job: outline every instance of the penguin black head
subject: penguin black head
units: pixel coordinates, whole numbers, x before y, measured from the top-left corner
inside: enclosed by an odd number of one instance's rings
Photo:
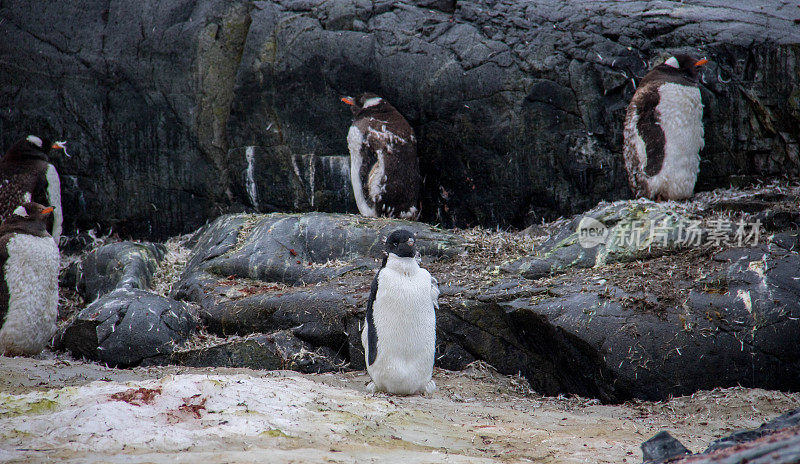
[[[676,54],[668,59],[663,64],[656,66],[653,70],[663,74],[666,78],[671,77],[680,77],[696,83],[698,79],[698,73],[701,67],[709,61],[704,58],[699,60],[688,55],[682,54]]]
[[[48,139],[39,137],[34,135],[30,135],[25,138],[18,141],[11,146],[1,160],[7,162],[24,161],[34,159],[49,161],[48,154],[52,148],[59,148],[61,147],[51,143]]]
[[[402,258],[414,257],[416,252],[414,245],[416,240],[414,234],[405,229],[398,229],[393,232],[387,237],[386,244],[386,251],[387,255],[390,253]]]
[[[352,114],[357,117],[363,115],[390,111],[394,109],[388,102],[381,97],[373,93],[368,92],[362,94],[355,98],[347,96],[341,98],[341,101],[351,106]]]
[[[49,235],[47,231],[48,219],[54,210],[54,207],[46,207],[40,204],[32,202],[28,202],[17,207],[4,223],[0,227],[0,231],[4,232],[9,231],[19,231],[33,235]]]

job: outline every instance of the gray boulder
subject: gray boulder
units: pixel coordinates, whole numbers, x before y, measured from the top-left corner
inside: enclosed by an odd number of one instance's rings
[[[137,289],[146,290],[151,288],[153,276],[166,252],[166,248],[163,244],[147,243],[139,243],[127,241],[101,246],[70,266],[65,272],[60,285],[75,288],[86,301],[93,301],[101,296],[118,288]]]
[[[636,263],[579,271],[538,281],[541,288],[533,294],[528,284],[511,285],[499,296],[481,300],[466,293],[442,301],[438,324],[444,338],[455,341],[474,357],[485,360],[507,374],[523,373],[536,390],[551,395],[566,391],[613,402],[633,398],[657,400],[722,386],[741,386],[800,391],[800,350],[796,342],[800,329],[800,283],[796,278],[800,255],[771,243],[752,248],[732,249],[708,257],[686,252]]]
[[[344,361],[332,350],[326,347],[316,348],[300,340],[287,330],[265,335],[254,335],[210,346],[190,349],[180,349],[169,354],[146,359],[142,365],[159,365],[172,364],[197,367],[235,367],[266,370],[276,370],[287,369],[307,373],[321,373],[339,370],[344,366]]]
[[[358,216],[311,213],[303,215],[272,214],[268,215],[230,215],[221,217],[197,233],[191,257],[173,292],[174,298],[197,303],[200,307],[200,315],[210,331],[223,336],[234,334],[242,335],[288,330],[299,339],[316,347],[326,347],[343,356],[356,368],[363,364],[358,325],[363,316],[366,294],[374,272],[383,256],[383,239],[393,230],[402,227],[417,233],[417,245],[425,263],[454,258],[464,251],[461,240],[455,235],[421,223],[383,219],[371,219]]]
[[[417,247],[424,259],[440,259],[454,256],[463,251],[459,240],[455,235],[421,223],[397,220],[364,218],[359,216],[312,213],[303,215],[280,214],[264,215],[231,215],[221,217],[198,233],[197,242],[178,287],[178,292],[184,292],[192,275],[198,273],[210,273],[220,277],[233,276],[292,285],[303,285],[327,281],[359,268],[375,267],[375,261],[383,258],[384,238],[393,230],[404,227],[417,235]]]
[[[195,309],[191,305],[136,289],[120,288],[104,295],[81,311],[77,315],[66,328],[57,343],[58,347],[68,351],[75,355],[121,367],[133,366],[148,358],[171,353],[177,345],[184,343],[196,329],[199,323]]]
[[[794,464],[800,461],[800,409],[791,411],[763,424],[757,429],[739,431],[715,441],[702,453],[682,459],[676,458],[683,454],[690,454],[682,444],[663,430],[642,445],[644,464],[668,462],[678,464],[684,463],[701,464],[734,464],[738,463],[773,464]]]
[[[673,437],[667,431],[661,431],[641,445],[644,464],[661,464],[673,458],[691,453],[682,443]]]

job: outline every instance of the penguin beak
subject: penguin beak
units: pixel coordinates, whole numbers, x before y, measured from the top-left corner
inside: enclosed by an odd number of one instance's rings
[[[695,63],[696,68],[697,67],[702,66],[708,63],[709,61],[708,59],[704,58],[703,58],[699,60]]]
[[[56,142],[52,144],[51,149],[59,149],[63,150],[64,153],[67,158],[71,158],[71,156],[67,153],[66,146],[67,141],[56,141]]]
[[[54,211],[54,207],[50,206],[52,207],[48,207],[42,210],[41,213],[43,215],[47,215],[53,212]]]
[[[407,244],[410,246],[414,246],[415,240],[413,237],[407,240]]]
[[[354,99],[351,97],[347,97],[347,96],[341,98],[341,101],[348,105],[352,106],[355,105]]]

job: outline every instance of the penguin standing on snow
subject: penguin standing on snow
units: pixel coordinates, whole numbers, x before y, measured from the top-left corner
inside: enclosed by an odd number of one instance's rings
[[[35,202],[48,206],[54,207],[54,212],[49,218],[48,230],[57,244],[61,234],[63,218],[61,203],[60,179],[55,167],[49,161],[48,153],[53,148],[64,148],[63,141],[52,144],[48,141],[33,135],[29,136],[14,143],[0,160],[0,222],[5,221],[19,205],[28,202]]]
[[[47,230],[47,222],[54,208],[34,203],[27,203],[16,208],[11,215],[0,227],[0,331],[0,355],[35,355],[42,351],[56,331],[58,294],[59,250]]]
[[[382,98],[372,93],[365,93],[356,98],[342,97],[342,101],[351,106],[354,117],[347,139],[351,162],[350,173],[355,198],[360,214],[369,217],[383,216],[414,220],[418,218],[421,179],[414,132],[410,125],[394,107]]]
[[[362,333],[362,343],[364,347],[367,370],[372,380],[366,388],[371,393],[381,391],[402,395],[409,395],[423,392],[427,394],[432,393],[436,387],[432,377],[435,350],[436,332],[435,310],[439,293],[436,281],[429,272],[417,265],[414,235],[406,230],[400,229],[391,233],[386,241],[386,254],[381,268],[373,281],[367,306],[366,323]]]
[[[698,69],[709,61],[705,59],[698,60],[687,55],[675,55],[651,70],[642,80],[627,109],[624,131],[624,156],[630,187],[636,197],[645,197],[656,200],[681,200],[692,196],[699,169],[699,152],[704,147],[703,108],[698,82]]]

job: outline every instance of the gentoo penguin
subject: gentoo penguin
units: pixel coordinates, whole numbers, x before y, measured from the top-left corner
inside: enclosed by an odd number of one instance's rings
[[[64,148],[62,141],[52,144],[48,141],[34,135],[29,136],[14,143],[0,160],[0,222],[5,221],[20,204],[31,201],[54,207],[54,212],[49,220],[48,229],[57,244],[61,234],[63,219],[61,199],[60,179],[55,167],[49,162],[48,154],[51,148]]]
[[[636,197],[645,197],[656,200],[681,200],[692,196],[699,169],[699,152],[704,147],[703,108],[698,82],[698,69],[709,61],[705,59],[698,60],[687,55],[675,55],[651,70],[642,80],[627,109],[624,131],[624,156],[630,187]]]
[[[0,355],[36,355],[45,347],[56,331],[58,295],[59,251],[48,231],[46,223],[54,209],[35,203],[27,203],[14,209],[12,214],[0,227],[0,312]]]
[[[340,100],[351,106],[354,117],[347,139],[351,162],[350,171],[351,181],[356,201],[360,214],[369,217],[383,216],[415,220],[419,217],[419,204],[421,180],[414,131],[405,119],[392,105],[382,98],[372,93],[364,93],[356,98],[344,97]]]
[[[362,343],[364,347],[367,370],[372,380],[366,388],[371,393],[382,391],[402,395],[408,395],[423,392],[427,394],[432,393],[436,387],[432,377],[436,336],[436,325],[435,310],[439,293],[436,281],[429,272],[418,265],[414,246],[415,236],[407,230],[400,229],[391,233],[387,238],[383,263],[372,283],[367,308],[365,325],[362,332]]]

